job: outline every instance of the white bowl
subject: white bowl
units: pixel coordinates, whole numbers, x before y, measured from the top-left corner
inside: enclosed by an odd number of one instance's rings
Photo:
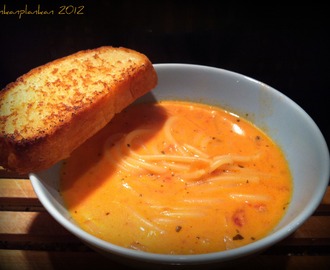
[[[155,64],[159,79],[159,85],[150,93],[143,97],[138,101],[151,100],[176,99],[202,102],[223,107],[247,118],[263,129],[281,146],[288,160],[293,175],[294,185],[294,191],[292,201],[284,217],[273,232],[265,238],[243,247],[227,251],[196,255],[167,255],[155,254],[137,251],[117,246],[99,239],[87,233],[78,227],[70,218],[69,214],[58,191],[60,163],[44,171],[30,174],[31,181],[38,198],[49,213],[68,230],[94,249],[102,253],[125,262],[134,261],[134,263],[176,265],[196,265],[233,261],[262,251],[290,235],[310,217],[321,202],[327,187],[329,178],[329,152],[325,140],[317,126],[304,110],[283,94],[269,86],[243,75],[221,69],[203,66],[182,64]]]

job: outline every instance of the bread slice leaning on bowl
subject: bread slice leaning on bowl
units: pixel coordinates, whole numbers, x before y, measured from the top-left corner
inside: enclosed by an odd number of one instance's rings
[[[150,60],[143,54],[130,49],[105,46],[96,49],[81,51],[63,58],[58,59],[30,71],[5,87],[0,93],[0,166],[21,173],[26,173],[44,169],[69,156],[72,151],[106,125],[115,114],[152,89],[157,85],[157,75]]]

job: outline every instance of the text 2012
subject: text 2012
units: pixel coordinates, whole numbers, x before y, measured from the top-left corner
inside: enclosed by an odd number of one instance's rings
[[[60,6],[59,9],[58,14],[61,15],[84,15],[84,12],[85,6],[81,5],[83,6],[64,5],[62,6]]]

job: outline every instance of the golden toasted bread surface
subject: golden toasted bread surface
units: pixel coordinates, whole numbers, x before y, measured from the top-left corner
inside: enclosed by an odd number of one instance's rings
[[[157,75],[150,61],[145,55],[130,49],[105,46],[96,49],[81,51],[36,68],[27,73],[0,91],[0,165],[4,167],[18,172],[25,173],[44,169],[69,156],[73,150],[106,125],[113,116],[135,100],[155,87],[157,83]]]

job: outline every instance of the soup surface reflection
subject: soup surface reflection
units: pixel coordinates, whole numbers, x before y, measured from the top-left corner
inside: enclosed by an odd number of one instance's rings
[[[129,107],[115,117],[106,127],[80,147],[65,162],[62,170],[60,191],[73,219],[87,232],[99,238],[120,246],[143,251],[167,254],[193,254],[206,253],[236,248],[258,240],[270,233],[283,216],[291,198],[293,185],[289,167],[280,148],[262,131],[245,119],[220,108],[201,104],[175,101],[165,101],[157,103],[133,105]]]

